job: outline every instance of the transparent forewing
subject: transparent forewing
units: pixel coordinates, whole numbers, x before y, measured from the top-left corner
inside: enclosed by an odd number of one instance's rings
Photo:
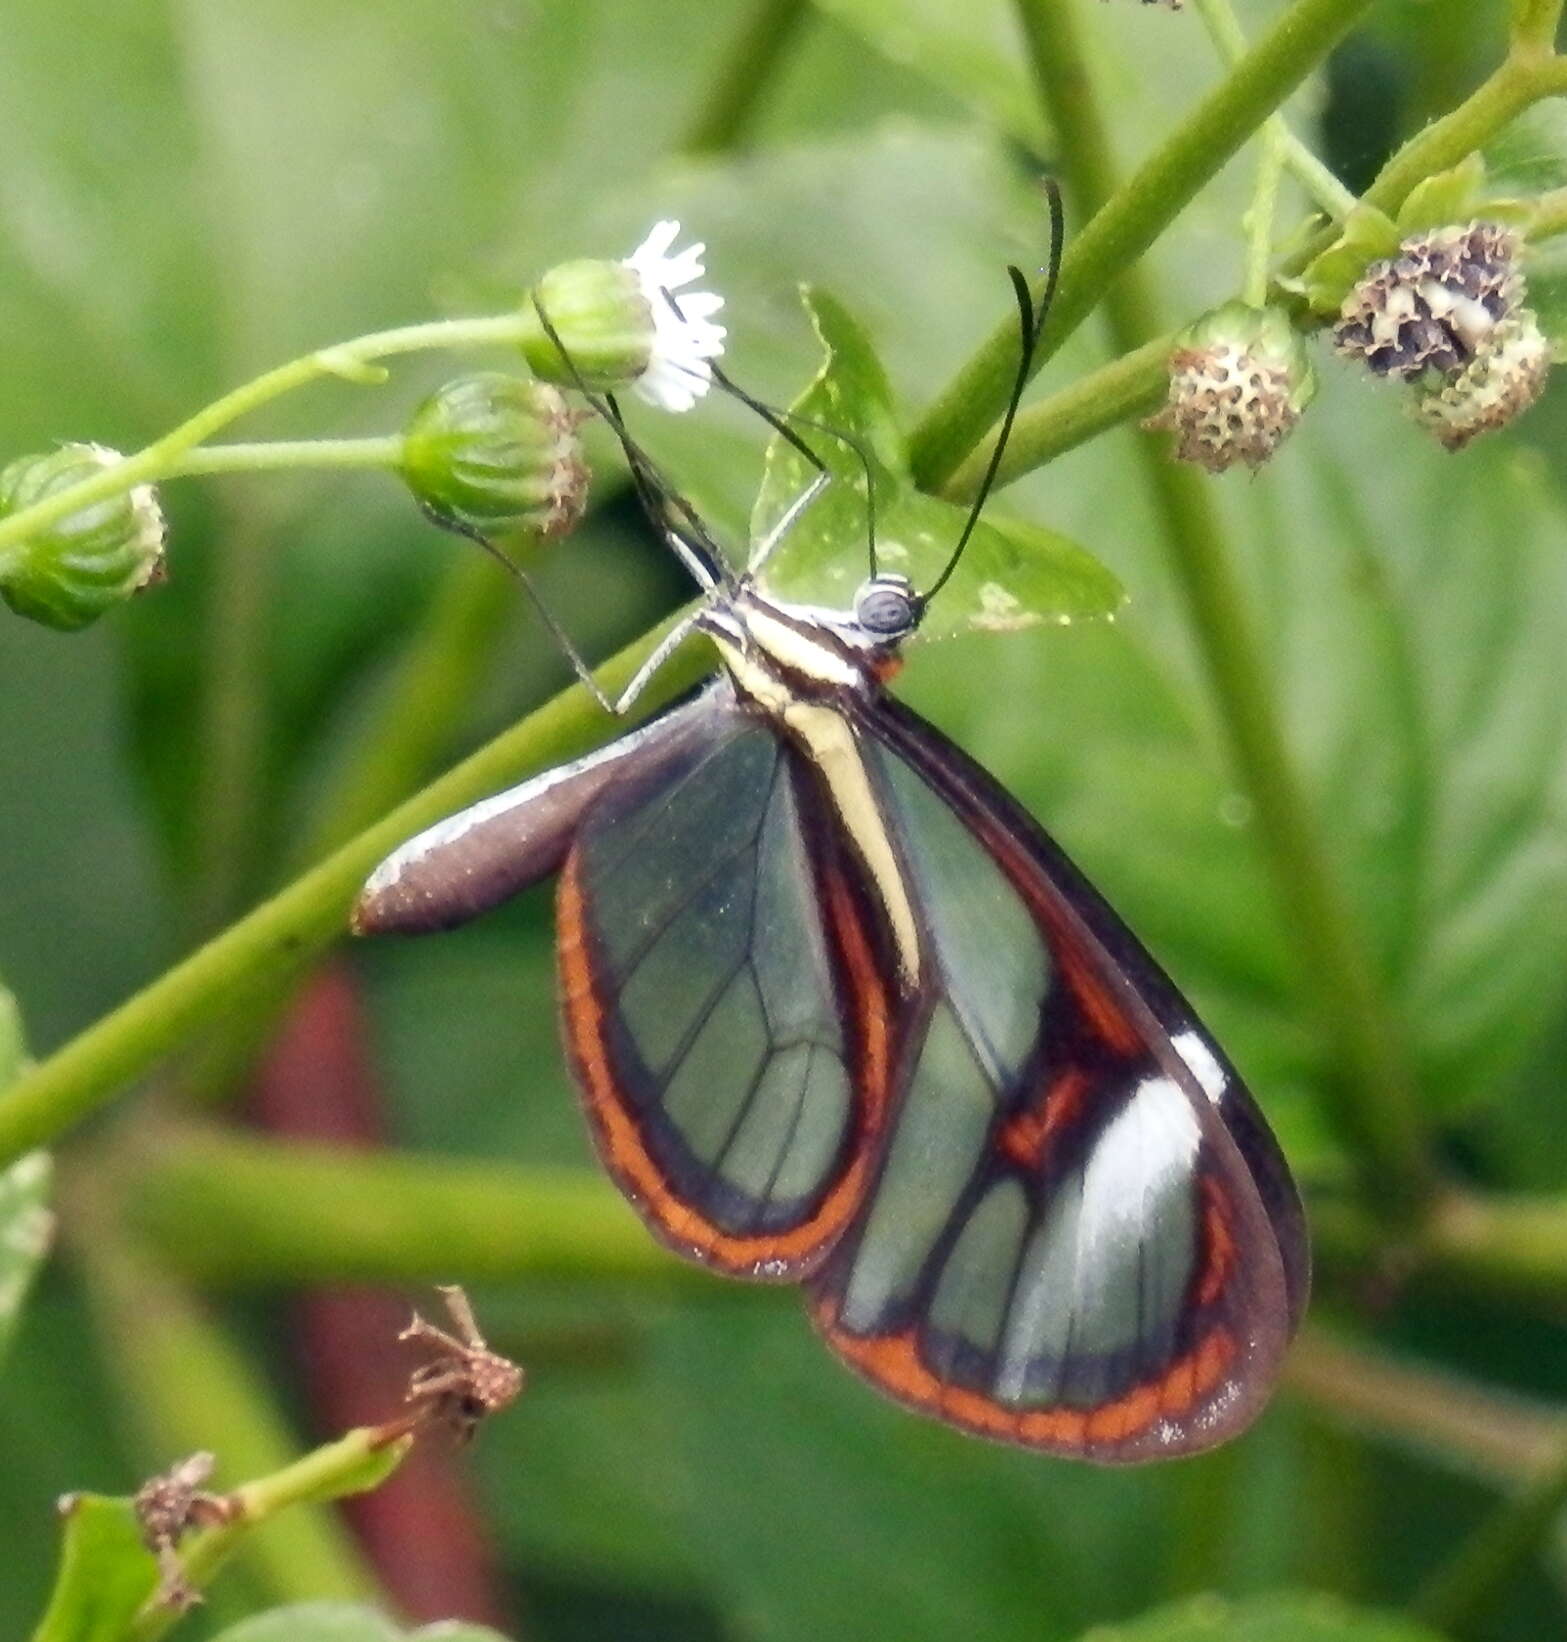
[[[816,793],[795,755],[765,724],[737,713],[722,737],[633,799],[611,793],[588,814],[563,872],[558,906],[566,1033],[604,1161],[661,1237],[682,1251],[728,1270],[785,1278],[808,1271],[848,1220],[870,1164],[866,1134],[884,1100],[887,1008],[833,854],[832,829],[807,820]]]
[[[896,1107],[865,1207],[814,1283],[816,1317],[848,1362],[901,1399],[985,1435],[1107,1461],[1138,1459],[1208,1446],[1247,1424],[1273,1383],[1305,1282],[1305,1250],[1294,1192],[1265,1128],[1230,1069],[1152,961],[1048,839],[975,765],[910,713],[883,702],[861,727],[868,760],[899,843],[927,949],[921,996],[906,1004],[898,1051]],[[1256,1128],[1232,1133],[1224,1102]]]
[[[369,879],[353,912],[357,933],[422,933],[454,927],[481,914],[560,867],[583,814],[608,788],[630,789],[721,733],[734,709],[727,685],[713,685],[610,744],[474,804],[417,834],[384,860]]]

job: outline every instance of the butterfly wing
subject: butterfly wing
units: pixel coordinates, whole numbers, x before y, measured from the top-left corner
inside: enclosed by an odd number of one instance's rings
[[[802,759],[770,724],[731,702],[704,739],[650,778],[612,786],[587,810],[562,869],[556,908],[564,1032],[601,1158],[658,1237],[689,1257],[737,1274],[785,1279],[809,1272],[844,1229],[864,1192],[890,1081],[888,997],[830,825],[822,825]]]
[[[558,869],[588,808],[607,792],[657,781],[661,770],[711,742],[729,723],[730,699],[727,689],[705,688],[642,726],[575,761],[545,771],[434,824],[404,843],[378,866],[365,885],[352,915],[355,933],[424,933],[460,926]]]
[[[865,1206],[812,1283],[814,1316],[830,1343],[858,1371],[900,1400],[980,1434],[1069,1455],[1121,1462],[1202,1449],[1243,1429],[1269,1393],[1309,1282],[1301,1207],[1277,1148],[1239,1079],[1153,961],[1054,844],[978,766],[907,709],[885,698],[863,714],[860,740],[920,918],[927,958],[917,996],[902,1001],[895,1052],[895,1107]]]

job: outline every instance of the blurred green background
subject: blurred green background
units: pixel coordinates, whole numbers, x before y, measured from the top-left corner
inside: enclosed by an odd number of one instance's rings
[[[818,364],[796,285],[824,284],[868,326],[913,417],[1006,311],[1005,261],[1037,262],[1043,231],[1031,180],[1053,151],[1006,5],[988,0],[827,0],[804,12],[738,144],[698,155],[688,141],[753,8],[704,0],[11,0],[0,40],[0,454],[81,438],[135,448],[237,381],[315,345],[433,314],[503,307],[553,259],[626,252],[660,215],[708,242],[709,282],[727,295],[733,373],[760,393],[787,398]],[[1404,1292],[1376,1270],[1325,1279],[1315,1312],[1347,1359],[1308,1341],[1305,1368],[1244,1440],[1194,1462],[1116,1474],[995,1449],[901,1414],[847,1376],[814,1341],[794,1295],[703,1284],[500,1285],[478,1297],[497,1342],[528,1364],[529,1395],[478,1442],[471,1461],[516,1634],[563,1642],[589,1638],[1068,1638],[1204,1591],[1240,1598],[1295,1589],[1397,1610],[1522,1476],[1521,1453],[1567,1426],[1567,1271],[1527,1302],[1436,1282]],[[1264,476],[1214,486],[1279,684],[1291,742],[1454,1170],[1492,1188],[1567,1191],[1567,694],[1566,396],[1558,389],[1521,429],[1452,459],[1322,349],[1323,392],[1300,435]],[[467,549],[432,530],[388,479],[340,475],[170,484],[171,582],[74,640],[7,619],[0,628],[0,975],[19,998],[36,1055],[60,1044],[290,873],[417,625]],[[950,640],[916,652],[899,691],[989,765],[1053,829],[1188,991],[1255,1088],[1309,1190],[1332,1190],[1346,1170],[1315,1096],[1331,1071],[1305,1017],[1243,796],[1234,791],[1133,441],[1117,431],[1010,490],[1003,505],[1065,531],[1117,571],[1132,599],[1116,624]],[[424,1151],[593,1168],[555,1037],[549,897],[543,890],[446,939],[354,949],[391,1136]],[[65,1260],[51,1270],[0,1378],[0,1635],[24,1636],[50,1579],[56,1494],[80,1486],[125,1493],[157,1465]],[[1494,65],[1504,7],[1385,3],[1291,113],[1352,185]],[[606,450],[593,520],[540,567],[549,600],[590,655],[608,654],[686,595],[621,497]],[[1195,19],[1124,3],[1083,8],[1120,159],[1144,154],[1218,72]],[[472,699],[435,752],[442,767],[568,679],[525,606],[503,587],[475,596]],[[1250,169],[1243,160],[1201,196],[1147,264],[1170,324],[1232,294]],[[727,406],[657,430],[659,452],[730,540],[740,541],[764,441]],[[242,438],[389,432],[452,362],[421,358],[381,390],[320,388],[240,431]],[[1475,1638],[1535,1642],[1567,1628],[1567,1540],[1559,1523],[1472,1623]],[[219,1301],[307,1433],[309,1393],[280,1295]],[[1549,183],[1567,150],[1548,109],[1508,156]],[[1314,1636],[1303,1608],[1276,1630],[1206,1630],[1203,1608],[1127,1636]],[[1350,1394],[1385,1357],[1417,1375],[1379,1411]],[[1090,323],[1048,370],[1058,387],[1106,356]],[[265,1592],[243,1568],[192,1635]],[[1327,1635],[1415,1638],[1400,1620],[1339,1632]],[[1242,21],[1258,29],[1281,7],[1249,0]]]

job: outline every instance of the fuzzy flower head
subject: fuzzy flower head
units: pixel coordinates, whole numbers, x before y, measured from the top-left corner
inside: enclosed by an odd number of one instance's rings
[[[1169,360],[1169,395],[1165,407],[1144,425],[1176,434],[1176,457],[1218,474],[1241,462],[1254,470],[1268,460],[1296,425],[1315,391],[1315,374],[1303,345],[1284,313],[1232,301],[1206,315],[1183,333]]]
[[[1522,303],[1525,286],[1518,262],[1520,244],[1513,230],[1494,223],[1476,222],[1464,227],[1446,227],[1406,239],[1395,256],[1372,263],[1343,303],[1333,336],[1339,352],[1363,359],[1374,373],[1412,380],[1430,373],[1451,377],[1484,351],[1492,334]]]
[[[1418,394],[1412,409],[1416,420],[1432,431],[1446,448],[1456,452],[1480,434],[1503,429],[1534,404],[1543,392],[1551,365],[1551,348],[1531,310],[1519,310],[1496,327],[1486,348],[1438,388]]]
[[[725,330],[714,321],[724,299],[714,292],[683,289],[703,276],[702,243],[675,250],[679,222],[659,221],[629,258],[616,262],[586,259],[560,264],[545,274],[532,294],[536,311],[542,315],[540,333],[524,344],[524,353],[537,376],[559,386],[612,391],[628,386],[652,406],[675,412],[689,411],[712,384],[712,363],[723,351]]]
[[[712,361],[722,355],[726,331],[713,321],[723,306],[723,296],[705,290],[676,294],[705,275],[702,241],[672,252],[681,228],[677,220],[659,221],[624,264],[634,272],[651,313],[654,334],[646,368],[635,384],[635,392],[651,405],[675,412],[689,411],[712,384]]]

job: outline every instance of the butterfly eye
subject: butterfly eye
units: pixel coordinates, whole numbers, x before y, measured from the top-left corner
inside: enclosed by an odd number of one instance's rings
[[[857,624],[875,638],[889,640],[901,638],[911,633],[918,624],[921,606],[911,584],[902,576],[883,573],[866,582],[857,593],[854,602],[854,616]]]

